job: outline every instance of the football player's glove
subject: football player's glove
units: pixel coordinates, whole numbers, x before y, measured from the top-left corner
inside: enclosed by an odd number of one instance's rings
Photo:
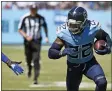
[[[23,70],[21,66],[18,65],[22,63],[20,62],[16,62],[12,61],[6,65],[10,66],[8,67],[11,68],[13,70],[16,75],[22,74],[24,70]]]
[[[61,56],[72,55],[77,51],[73,48],[65,48],[60,54]]]
[[[108,46],[101,45],[106,48],[103,49],[105,50],[95,50],[96,53],[100,55],[103,55],[111,53],[111,48]]]

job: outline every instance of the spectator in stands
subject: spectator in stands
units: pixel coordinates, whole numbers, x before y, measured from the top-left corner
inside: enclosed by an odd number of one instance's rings
[[[92,1],[87,2],[83,2],[69,1],[55,2],[50,1],[52,2],[44,2],[40,1],[36,2],[20,2],[14,1],[12,2],[2,2],[2,8],[7,9],[14,9],[12,8],[20,9],[24,9],[28,8],[29,4],[33,3],[39,6],[39,9],[58,9],[56,8],[61,9],[69,9],[74,6],[81,6],[86,7],[93,10],[108,10],[111,6],[111,2],[107,2],[101,1],[97,2],[99,1],[96,2]]]

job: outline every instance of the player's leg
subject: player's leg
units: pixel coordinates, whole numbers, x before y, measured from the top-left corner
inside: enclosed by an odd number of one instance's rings
[[[28,70],[28,75],[27,73],[28,77],[31,77],[31,72],[32,68],[31,64],[32,58],[32,54],[31,49],[29,44],[25,44],[24,48],[25,46],[25,56],[27,64]]]
[[[67,69],[66,83],[67,87],[67,91],[79,91],[79,86],[81,82],[82,78],[82,72],[83,66],[81,65],[76,64],[66,63],[68,64]]]
[[[38,84],[38,79],[40,72],[40,56],[41,44],[39,44],[33,43],[33,55],[34,69],[34,84]]]
[[[93,60],[92,60],[88,62],[87,61],[86,68],[84,74],[90,79],[94,81],[96,85],[96,90],[94,91],[106,91],[107,85],[107,81],[104,73],[102,67],[101,69],[100,63],[99,65],[94,57]]]

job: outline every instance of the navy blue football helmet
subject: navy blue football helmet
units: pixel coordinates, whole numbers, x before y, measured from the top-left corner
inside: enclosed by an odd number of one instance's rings
[[[81,33],[84,28],[85,24],[87,20],[87,11],[82,7],[74,7],[69,11],[68,16],[68,22],[67,20],[68,24],[68,29],[75,34],[77,34]]]

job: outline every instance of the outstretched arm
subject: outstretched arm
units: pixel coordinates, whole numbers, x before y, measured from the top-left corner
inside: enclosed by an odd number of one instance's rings
[[[56,39],[50,48],[48,52],[48,57],[51,59],[59,59],[59,58],[63,56],[59,54],[62,53],[60,51],[64,45],[63,41],[61,39],[57,38]]]
[[[1,59],[4,63],[8,64],[9,60],[7,56],[6,55],[2,53],[2,55]]]
[[[16,62],[12,61],[3,53],[2,52],[1,60],[8,65],[8,67],[12,69],[16,75],[18,75],[22,73],[23,73],[23,70],[21,66],[20,68],[19,64],[22,62]]]

